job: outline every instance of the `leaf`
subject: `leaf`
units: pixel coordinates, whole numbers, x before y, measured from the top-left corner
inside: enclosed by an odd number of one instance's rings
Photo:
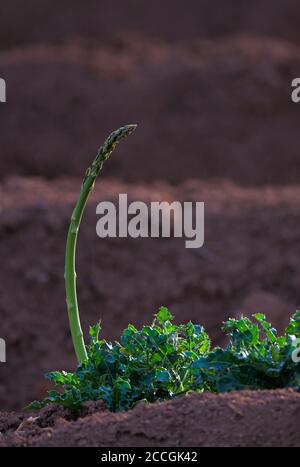
[[[155,378],[158,382],[163,383],[167,383],[171,381],[171,377],[169,372],[167,370],[163,369],[157,369],[155,374]]]
[[[168,321],[172,321],[173,317],[170,313],[167,307],[161,306],[157,314],[155,315],[160,324],[162,324],[162,325]]]
[[[90,325],[89,332],[89,333],[91,344],[95,344],[98,340],[101,327],[100,323],[95,324],[97,325],[91,326]]]
[[[271,327],[271,324],[266,321],[266,319],[265,315],[261,313],[258,313],[254,315],[254,318],[258,321],[266,335],[270,342],[272,343],[276,342],[277,337],[274,331]]]
[[[290,322],[288,326],[285,331],[285,335],[287,336],[291,335],[295,335],[296,337],[300,337],[300,310],[299,310],[291,317]]]

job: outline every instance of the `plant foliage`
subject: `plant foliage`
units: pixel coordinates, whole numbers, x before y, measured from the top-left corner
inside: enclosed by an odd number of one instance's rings
[[[62,391],[50,391],[44,401],[31,403],[31,408],[40,408],[50,403],[57,403],[72,409],[79,409],[82,403],[89,400],[103,400],[112,411],[126,411],[140,401],[152,402],[170,399],[192,391],[201,391],[222,392],[246,389],[268,389],[290,387],[300,391],[300,362],[293,358],[297,354],[296,345],[300,336],[300,310],[295,313],[283,336],[278,337],[276,331],[266,320],[264,314],[255,314],[252,318],[230,319],[224,323],[223,329],[229,337],[229,344],[224,348],[211,348],[209,337],[201,326],[190,323],[177,326],[167,308],[161,307],[151,325],[138,330],[131,324],[124,331],[119,342],[113,344],[99,338],[100,328],[99,324],[90,328],[90,343],[88,347],[88,360],[79,366],[74,373],[55,371],[45,376],[62,388]]]

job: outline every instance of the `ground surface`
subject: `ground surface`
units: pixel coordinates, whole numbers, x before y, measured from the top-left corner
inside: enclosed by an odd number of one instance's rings
[[[68,175],[81,176],[99,145],[111,130],[127,123],[139,123],[138,131],[123,146],[122,157],[111,159],[104,176],[114,176],[126,181],[141,181],[166,180],[174,184],[191,177],[206,179],[222,177],[244,185],[295,183],[300,181],[300,170],[298,162],[299,123],[299,107],[291,101],[291,80],[298,75],[300,67],[299,46],[275,39],[246,37],[241,36],[236,38],[197,40],[186,43],[152,43],[127,37],[119,42],[106,44],[81,40],[69,41],[59,45],[49,44],[33,44],[7,51],[0,51],[1,72],[9,84],[10,93],[7,104],[0,107],[1,143],[0,178],[12,174],[39,175],[49,178]]]
[[[174,401],[149,405],[141,405],[126,413],[112,414],[99,404],[89,403],[80,418],[74,419],[73,415],[57,407],[49,407],[37,413],[29,414],[20,413],[0,414],[0,446],[93,446],[97,447],[108,446],[170,446],[174,447],[203,446],[300,446],[300,395],[292,391],[272,391],[243,392],[219,395],[203,394],[181,397]]]
[[[150,42],[156,39],[171,41],[177,40],[184,41],[199,37],[225,37],[242,33],[266,37],[275,37],[300,43],[300,37],[298,20],[299,4],[297,0],[255,0],[250,5],[247,1],[226,0],[215,0],[213,8],[209,0],[189,0],[188,8],[181,0],[154,0],[150,3],[142,3],[138,0],[101,0],[91,0],[85,5],[79,0],[61,2],[50,0],[28,0],[26,9],[22,8],[22,0],[10,0],[9,4],[1,9],[0,48],[11,47],[27,43],[48,41],[60,43],[66,38],[75,38],[79,36],[104,41],[118,38],[122,34],[132,34],[139,38],[144,35]]]

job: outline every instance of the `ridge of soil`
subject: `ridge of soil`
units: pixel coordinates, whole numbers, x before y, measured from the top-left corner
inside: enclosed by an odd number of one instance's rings
[[[98,403],[88,403],[85,408],[85,413],[75,420],[68,411],[56,406],[50,406],[37,413],[30,414],[18,413],[12,414],[0,413],[0,446],[54,446],[137,447],[151,447],[229,446],[282,446],[287,447],[300,445],[300,394],[291,390],[268,391],[243,391],[217,395],[206,393],[183,396],[171,401],[153,404],[140,404],[131,411],[124,413],[112,413],[106,410],[104,406]]]
[[[53,7],[53,2],[49,0],[28,0],[24,10],[21,0],[11,0],[1,11],[0,48],[6,48],[28,43],[48,41],[59,43],[67,39],[73,39],[79,36],[99,40],[104,42],[112,38],[117,41],[120,35],[129,34],[146,37],[149,41],[164,40],[172,42],[178,40],[185,41],[198,37],[225,37],[231,34],[238,34],[245,32],[258,36],[275,37],[300,43],[300,39],[298,19],[299,13],[299,3],[295,0],[257,0],[250,4],[233,0],[215,0],[213,9],[210,0],[189,0],[189,8],[180,0],[166,0],[162,2],[158,0],[154,0],[150,3],[142,3],[138,0],[128,0],[126,3],[122,0],[107,1],[89,0],[88,5],[84,5],[78,0],[73,0],[71,4],[67,2],[61,2],[58,9]]]
[[[138,131],[122,145],[122,157],[113,157],[104,174],[131,182],[161,179],[174,184],[195,176],[205,180],[222,177],[247,186],[297,183],[300,179],[300,167],[298,163],[298,137],[299,107],[291,101],[291,83],[300,69],[299,46],[277,39],[250,37],[245,36],[195,40],[185,43],[148,42],[127,36],[117,42],[104,43],[79,39],[58,44],[38,43],[0,52],[1,72],[9,84],[8,102],[0,108],[1,138],[0,178],[13,174],[54,178],[62,175],[81,176],[83,168],[87,167],[95,150],[111,130],[127,123],[139,123]]]

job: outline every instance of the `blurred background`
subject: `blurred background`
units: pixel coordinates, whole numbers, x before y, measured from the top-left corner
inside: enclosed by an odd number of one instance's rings
[[[103,171],[83,223],[78,246],[78,291],[84,330],[102,318],[104,338],[116,339],[129,321],[138,326],[150,321],[159,304],[167,305],[178,321],[192,320],[205,325],[215,342],[224,343],[220,328],[223,319],[243,313],[265,312],[281,330],[297,306],[300,277],[299,261],[300,207],[299,121],[300,106],[291,102],[291,80],[300,76],[300,4],[295,0],[226,0],[153,1],[125,0],[54,1],[42,0],[12,0],[0,4],[0,77],[7,81],[7,102],[0,105],[0,334],[7,342],[7,363],[0,365],[0,410],[19,408],[33,399],[42,397],[47,387],[42,373],[56,369],[72,369],[75,363],[66,315],[63,276],[65,239],[70,214],[81,183],[81,178],[99,146],[110,131],[126,123],[139,123],[138,131],[120,146]],[[205,201],[205,246],[199,250],[186,250],[181,239],[99,239],[96,235],[95,202],[117,198],[119,193],[127,193],[131,200]]]

